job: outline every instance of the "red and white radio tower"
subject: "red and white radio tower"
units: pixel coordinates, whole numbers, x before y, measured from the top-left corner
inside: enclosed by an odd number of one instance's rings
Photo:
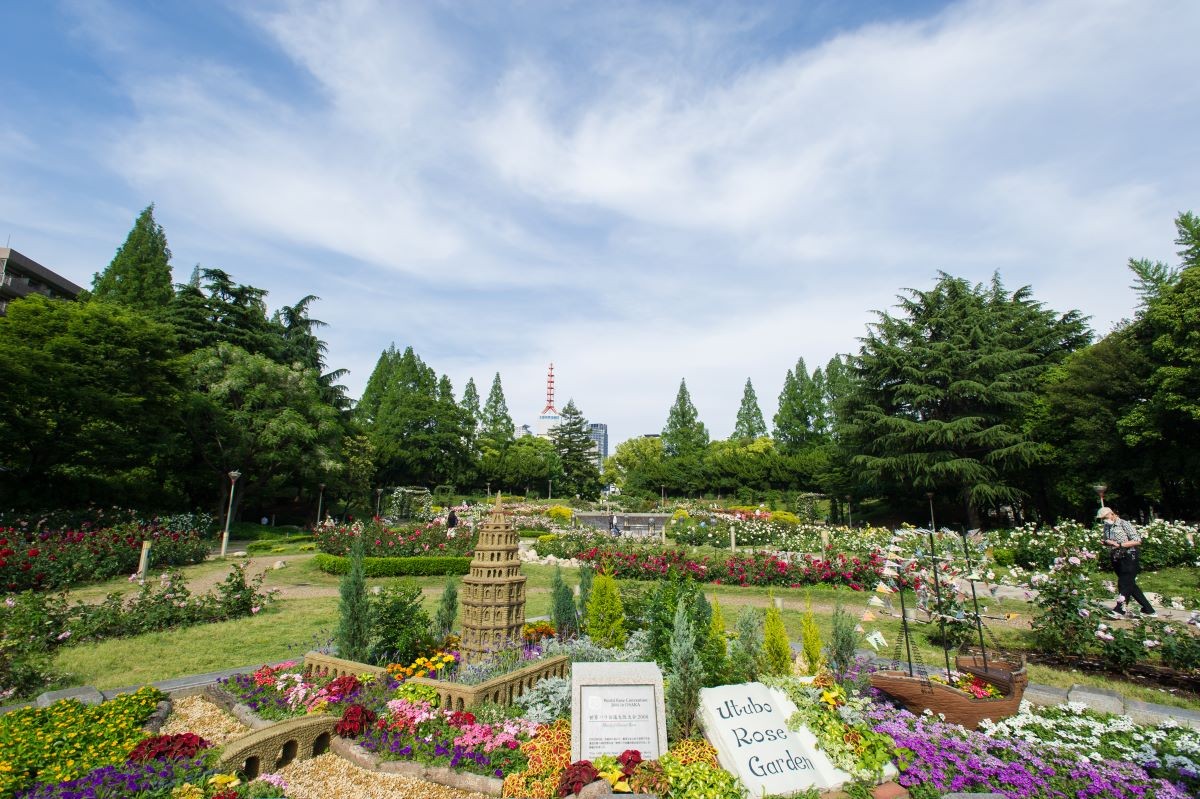
[[[547,378],[547,403],[545,408],[542,412],[543,417],[548,414],[560,415],[554,405],[554,376],[553,363],[550,363]]]

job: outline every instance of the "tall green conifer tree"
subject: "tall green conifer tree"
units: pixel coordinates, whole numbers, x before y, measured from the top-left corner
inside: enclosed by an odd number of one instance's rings
[[[171,255],[163,228],[154,220],[152,203],[138,217],[124,244],[119,248],[109,266],[93,278],[93,295],[95,299],[113,302],[155,314],[162,313],[173,298],[170,263]]]
[[[750,378],[748,376],[746,382],[733,433],[731,437],[733,440],[744,441],[754,440],[767,434],[767,428]]]
[[[567,495],[577,494],[588,499],[597,498],[600,490],[600,476],[596,456],[595,442],[591,439],[588,422],[571,399],[562,410],[560,422],[550,433],[560,464],[563,484],[561,493]]]

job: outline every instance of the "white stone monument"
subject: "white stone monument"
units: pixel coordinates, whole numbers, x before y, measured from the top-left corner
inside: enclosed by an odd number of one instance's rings
[[[656,759],[668,750],[662,673],[656,663],[650,662],[609,662],[605,663],[575,663],[572,667],[572,760],[591,759],[606,754],[616,756],[629,749],[639,751],[644,759]]]
[[[808,729],[788,730],[787,720],[796,710],[795,705],[781,692],[758,682],[701,689],[701,715],[708,741],[716,748],[721,766],[740,778],[751,796],[792,794],[814,786],[821,790],[837,788],[853,779],[851,775],[835,767],[824,753],[819,750],[815,736]]]

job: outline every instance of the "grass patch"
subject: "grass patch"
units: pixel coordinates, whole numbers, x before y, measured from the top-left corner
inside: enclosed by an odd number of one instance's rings
[[[331,638],[336,625],[337,599],[322,598],[283,602],[274,610],[247,618],[94,643],[67,647],[57,653],[55,668],[72,675],[69,685],[85,684],[104,689],[136,685],[177,677],[301,657],[312,646]]]

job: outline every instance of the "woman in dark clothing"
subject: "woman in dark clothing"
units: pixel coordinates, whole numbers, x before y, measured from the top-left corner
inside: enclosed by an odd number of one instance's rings
[[[447,521],[447,530],[455,528],[458,524],[458,519],[455,512],[452,508],[448,514]]]
[[[1104,523],[1103,542],[1109,549],[1118,579],[1118,601],[1110,616],[1119,617],[1125,614],[1126,603],[1132,598],[1138,603],[1143,614],[1151,616],[1156,615],[1154,609],[1136,583],[1136,577],[1140,570],[1139,555],[1139,548],[1141,544],[1141,535],[1131,523],[1120,518],[1112,508],[1102,507],[1096,516]]]

